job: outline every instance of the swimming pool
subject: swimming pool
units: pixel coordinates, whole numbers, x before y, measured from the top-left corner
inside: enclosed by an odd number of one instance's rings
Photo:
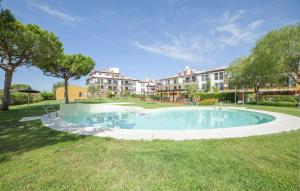
[[[209,129],[227,128],[254,125],[265,123],[275,120],[273,116],[266,114],[252,111],[228,109],[210,109],[186,108],[184,109],[172,109],[162,110],[142,111],[128,110],[108,112],[92,112],[86,111],[77,113],[74,115],[64,115],[63,118],[64,121],[85,127],[105,128],[120,129],[147,130],[186,130]]]
[[[208,139],[212,138],[217,139],[263,135],[283,132],[300,129],[300,119],[299,117],[273,112],[234,107],[209,107],[187,106],[153,109],[146,109],[139,107],[120,105],[120,103],[94,104],[86,104],[78,103],[76,104],[61,104],[59,114],[54,113],[43,115],[41,119],[43,125],[55,130],[84,135],[91,135],[101,137],[109,137],[117,139],[132,140],[153,140],[157,139],[172,140],[191,140]]]

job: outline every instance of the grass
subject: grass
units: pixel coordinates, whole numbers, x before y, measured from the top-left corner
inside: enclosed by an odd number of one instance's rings
[[[126,141],[88,136],[81,136],[52,130],[42,126],[39,121],[22,123],[17,122],[21,117],[38,115],[43,114],[42,103],[35,103],[28,108],[24,106],[15,106],[8,112],[0,112],[0,190],[295,190],[299,190],[300,152],[300,131],[296,131],[271,135],[243,138],[216,140],[184,141],[180,142],[172,141]],[[259,106],[248,106],[252,108],[282,112],[300,116],[299,109]],[[174,106],[174,104],[148,104],[135,101],[135,105],[144,106],[148,108]],[[56,106],[56,102],[51,102]]]

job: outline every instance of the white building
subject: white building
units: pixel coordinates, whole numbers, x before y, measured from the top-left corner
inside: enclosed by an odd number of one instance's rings
[[[153,92],[151,91],[155,91],[150,87],[155,83],[156,85],[156,82],[152,80],[145,80],[143,81],[129,77],[126,76],[121,74],[119,68],[110,68],[105,70],[95,71],[91,72],[89,76],[86,80],[86,84],[89,86],[90,85],[99,85],[101,93],[106,93],[110,91],[115,94],[129,93],[132,94],[148,94]]]
[[[210,80],[211,84],[208,91],[211,91],[214,86],[218,87],[219,91],[223,91],[226,86],[227,88],[227,86],[224,82],[225,75],[226,75],[225,71],[226,67],[217,68],[208,70],[200,71],[195,70],[197,69],[191,69],[187,66],[183,71],[178,72],[178,75],[166,78],[159,80],[159,84],[156,89],[157,92],[159,92],[163,93],[168,96],[171,100],[176,101],[176,99],[180,98],[183,90],[184,91],[185,90],[185,86],[189,84],[197,84],[199,90],[202,91],[206,91],[206,88],[208,80]]]
[[[220,91],[222,91],[226,85],[224,85],[225,71],[226,67],[217,68],[203,71],[198,71],[194,69],[189,69],[191,68],[187,67],[182,71],[184,72],[179,71],[178,75],[166,78],[160,80],[160,85],[159,89],[162,90],[173,90],[184,89],[187,84],[195,83],[197,84],[200,91],[202,90],[202,91],[206,90],[206,85],[208,80],[210,80],[211,84],[209,92],[211,90],[213,86],[217,86],[218,87]]]

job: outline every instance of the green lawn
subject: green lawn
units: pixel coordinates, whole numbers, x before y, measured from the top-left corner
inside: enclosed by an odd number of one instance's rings
[[[184,141],[180,142],[172,141],[126,141],[88,136],[81,136],[52,130],[42,126],[39,121],[22,123],[17,122],[21,117],[39,115],[43,113],[41,102],[28,107],[24,106],[15,106],[8,112],[0,112],[0,190],[298,190],[300,181],[299,173],[300,169],[300,131],[263,136],[243,138],[216,140]],[[275,107],[249,106],[251,108],[282,112],[300,116],[300,109]],[[136,100],[134,104],[150,108],[168,106],[175,106],[164,103],[148,104]]]

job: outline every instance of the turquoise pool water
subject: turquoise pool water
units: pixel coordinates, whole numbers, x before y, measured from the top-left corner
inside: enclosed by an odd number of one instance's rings
[[[171,109],[173,110],[158,111],[142,113],[140,112],[131,111],[96,113],[80,113],[80,115],[72,116],[64,116],[63,119],[68,122],[70,122],[84,126],[92,126],[102,128],[136,129],[153,130],[184,130],[203,129],[222,128],[237,127],[249,125],[253,125],[270,122],[275,119],[273,116],[261,113],[249,111],[224,109],[220,110],[192,109]]]

